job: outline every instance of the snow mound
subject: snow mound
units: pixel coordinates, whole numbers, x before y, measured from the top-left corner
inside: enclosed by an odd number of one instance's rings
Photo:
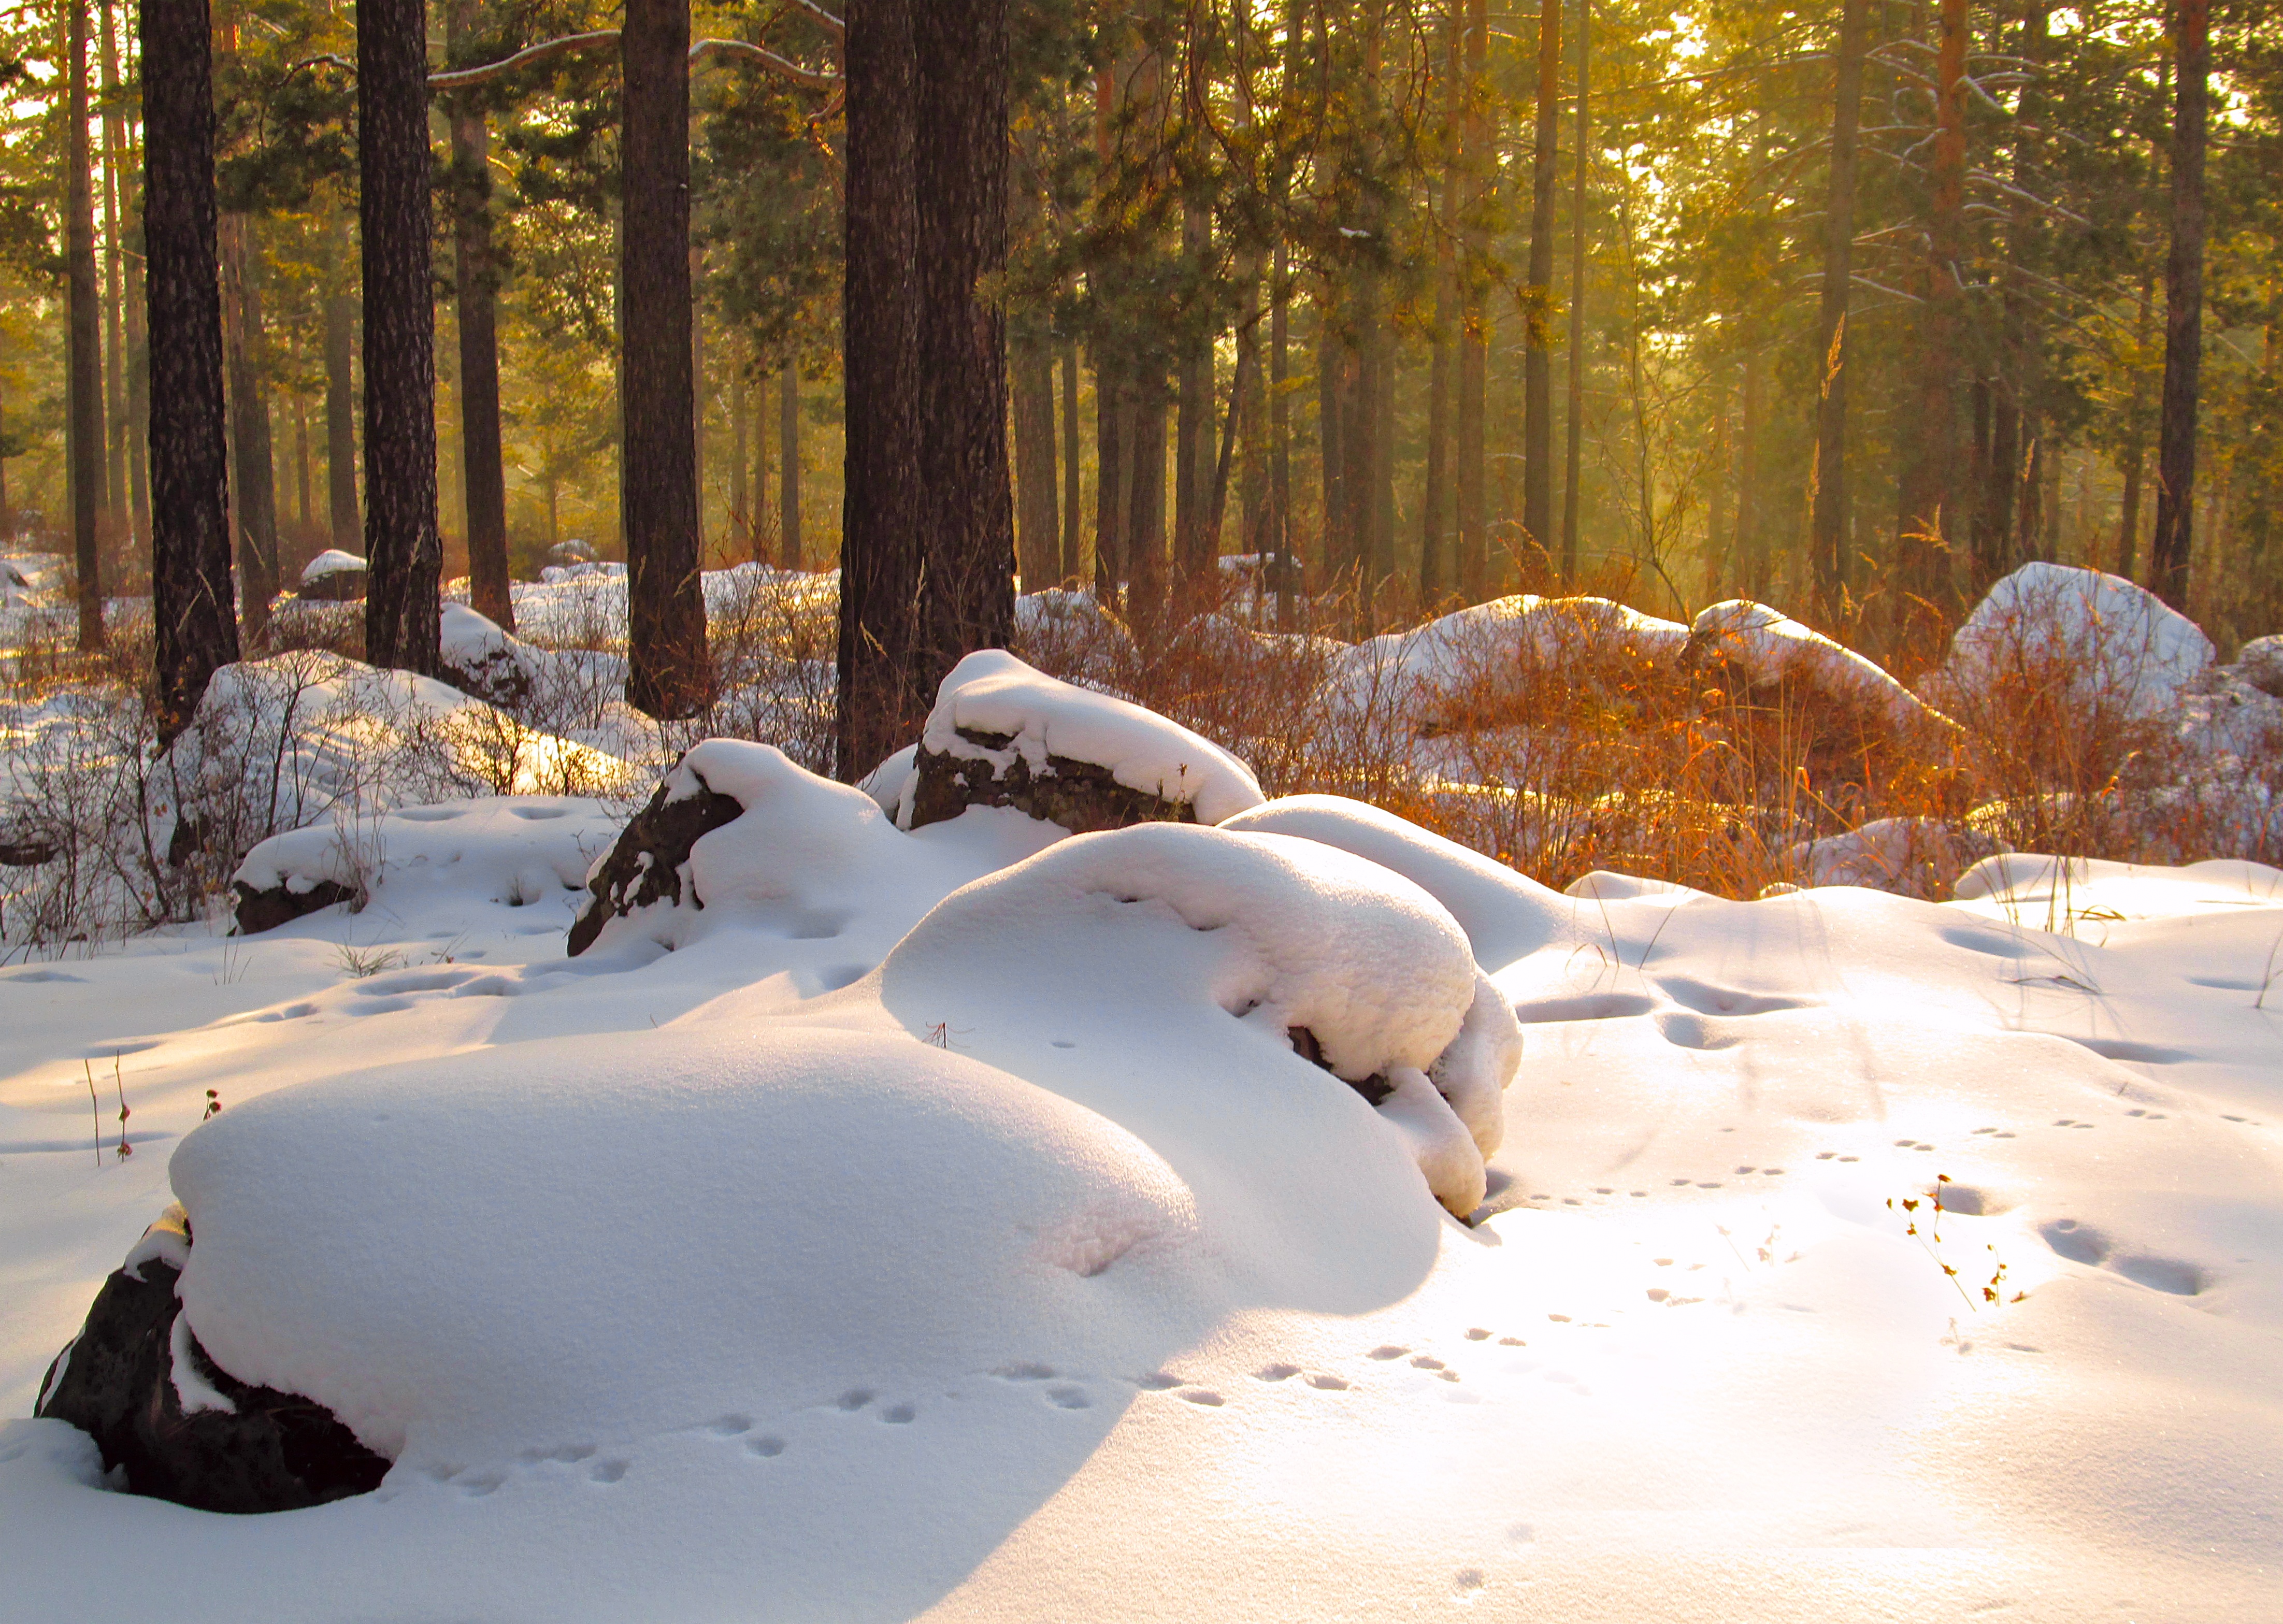
[[[1974,865],[1959,878],[1954,893],[1959,903],[1987,916],[2059,933],[2073,933],[2081,919],[2107,924],[2283,906],[2283,870],[2240,859],[2216,859],[2173,867],[2023,853],[1994,855]]]
[[[339,549],[327,549],[316,554],[303,568],[300,579],[304,586],[332,575],[348,572],[363,573],[369,569],[367,558]]]
[[[1229,831],[1300,837],[1343,850],[1395,872],[1427,891],[1464,929],[1478,964],[1493,972],[1551,943],[1576,939],[1575,904],[1553,890],[1478,853],[1377,808],[1336,795],[1303,795],[1275,800],[1238,815],[1221,826]]]
[[[1565,667],[1610,657],[1663,661],[1678,654],[1689,639],[1687,629],[1600,597],[1546,598],[1525,593],[1456,611],[1409,631],[1387,634],[1356,644],[1336,657],[1326,683],[1326,698],[1337,710],[1360,714],[1394,704],[1406,711],[1430,705],[1469,687],[1510,676],[1521,667]]]
[[[1689,652],[1695,660],[1717,660],[1740,670],[1753,687],[1804,682],[1835,696],[1852,699],[1885,716],[1897,728],[1910,729],[1929,724],[1949,730],[1955,725],[1876,663],[1767,605],[1739,598],[1712,605],[1695,616],[1689,632]]]
[[[445,678],[473,697],[506,704],[517,704],[529,694],[537,678],[541,653],[471,607],[453,601],[443,605],[440,630],[440,653]]]
[[[1108,992],[1136,1012],[1133,1042],[1173,1073],[1183,1037],[1214,1052],[1196,1084],[1208,1089],[1228,1072],[1306,1077],[1288,1058],[1295,1050],[1380,1105],[1440,1201],[1455,1214],[1471,1213],[1484,1197],[1484,1155],[1500,1143],[1500,1097],[1520,1056],[1511,1012],[1481,977],[1462,929],[1424,889],[1377,864],[1313,840],[1158,823],[1073,838],[947,897],[891,954],[881,973],[890,1007],[945,1008],[944,1031],[970,1019],[969,999],[1026,1004],[1025,1025],[1064,1019],[1050,985],[1081,977],[1097,1005]],[[1225,1100],[1193,1107],[1201,1120],[1227,1122],[1216,1160],[1242,1167],[1256,1155]],[[1026,964],[1042,956],[1058,968],[1049,982]],[[1124,1121],[1121,1108],[1092,1096],[1085,1102]],[[924,1001],[899,995],[930,982],[939,984]]]
[[[1149,1370],[1205,1317],[1212,1275],[1193,1253],[1194,1204],[1166,1165],[1123,1129],[1009,1075],[905,1038],[763,1026],[737,1031],[686,1028],[549,1040],[414,1062],[284,1089],[228,1111],[183,1139],[170,1170],[195,1238],[177,1290],[198,1341],[230,1375],[317,1399],[398,1469],[537,1457],[570,1441],[636,1438],[740,1416],[721,1430],[768,1429],[827,1405],[904,1421],[962,1378],[1021,1361]]]
[[[2263,636],[2243,644],[2232,668],[2240,681],[2271,697],[2283,698],[2283,633]]]
[[[2150,592],[2120,577],[2082,567],[2033,561],[1997,582],[1954,636],[1947,661],[1935,678],[1943,686],[1987,690],[2007,681],[2063,685],[2068,702],[2103,707],[2133,720],[2151,720],[2167,714],[2213,662],[2215,647],[2201,629]]]
[[[1978,862],[2007,850],[2003,841],[1981,831],[1935,818],[1897,817],[1874,820],[1849,832],[1796,844],[1785,854],[1785,865],[1805,886],[1856,886],[1934,900],[1946,894],[1959,877]]]
[[[945,678],[923,733],[919,753],[923,773],[928,756],[987,764],[995,777],[1022,762],[1031,780],[1056,777],[1058,761],[1105,769],[1118,785],[1187,811],[1199,822],[1214,824],[1263,800],[1257,778],[1245,763],[1186,728],[1141,707],[1048,677],[1003,650],[981,650],[964,657]],[[909,829],[918,799],[916,785],[898,800],[898,822]]]

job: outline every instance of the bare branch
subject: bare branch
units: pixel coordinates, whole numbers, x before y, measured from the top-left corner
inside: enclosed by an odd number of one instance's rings
[[[742,41],[722,38],[704,38],[691,44],[689,56],[693,65],[713,56],[748,64],[811,88],[828,90],[837,89],[844,82],[839,75],[804,68],[783,57],[762,47]]]
[[[619,30],[609,29],[565,36],[534,44],[500,61],[469,68],[432,73],[427,81],[431,90],[461,90],[485,84],[571,53],[615,47],[619,38]],[[842,82],[838,75],[806,69],[775,53],[747,42],[720,38],[705,38],[693,43],[688,54],[693,65],[714,57],[760,67],[776,75],[814,89],[834,90]]]

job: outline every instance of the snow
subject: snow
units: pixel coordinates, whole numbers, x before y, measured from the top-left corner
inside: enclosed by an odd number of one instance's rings
[[[300,581],[305,585],[332,574],[347,572],[362,572],[368,570],[368,561],[363,558],[343,550],[328,548],[317,554],[303,567]]]
[[[1740,598],[1712,605],[1698,613],[1689,629],[1692,650],[1736,664],[1755,685],[1803,679],[1882,711],[1897,728],[1944,727],[1949,722],[1874,661],[1766,605]]]
[[[923,732],[922,747],[933,753],[1009,764],[1019,754],[1035,773],[1047,769],[1051,756],[1107,768],[1118,784],[1189,808],[1200,822],[1215,824],[1262,800],[1258,782],[1247,764],[1189,730],[1134,704],[1045,675],[1003,650],[986,649],[966,655],[945,677]],[[1007,740],[1003,745],[980,745],[968,735],[979,733]],[[900,821],[909,823],[908,803],[900,808]]]
[[[2033,561],[1998,582],[1958,630],[1937,680],[1943,686],[1968,690],[1986,688],[2008,676],[2037,685],[2061,679],[2077,704],[2100,704],[2128,718],[2159,718],[2176,707],[2184,691],[2213,663],[2215,647],[2196,624],[2130,581],[2096,570]]]
[[[744,808],[692,847],[682,902],[617,921],[577,960],[563,946],[585,875],[628,815],[626,800],[373,784],[362,862],[345,869],[331,818],[254,847],[243,873],[289,886],[355,872],[367,898],[249,939],[176,925],[55,963],[0,966],[0,1414],[25,1417],[105,1275],[125,1259],[182,1261],[186,1322],[223,1370],[320,1397],[395,1462],[378,1492],[295,1514],[226,1519],[115,1492],[87,1439],[57,1421],[0,1422],[0,1616],[774,1620],[1574,1618],[1819,1623],[1926,1616],[2270,1620],[2282,1521],[2283,871],[2234,861],[2157,868],[2001,853],[1967,870],[1949,902],[1828,884],[1755,902],[1603,872],[1558,893],[1383,812],[1330,796],[1245,802],[1212,826],[1157,824],[1074,838],[1000,808],[905,832],[870,792],[817,778],[766,746],[708,740],[674,770]],[[367,783],[342,716],[285,752],[283,781],[320,797]],[[985,710],[1059,742],[1071,717],[1053,691],[1006,668]],[[380,728],[420,737],[475,701],[393,677]],[[1169,734],[1079,708],[1077,731],[1115,759],[1160,766]],[[114,1065],[134,1117],[130,1159],[86,1086]],[[179,1198],[195,1241],[150,1222]],[[311,666],[292,691],[362,677]]]

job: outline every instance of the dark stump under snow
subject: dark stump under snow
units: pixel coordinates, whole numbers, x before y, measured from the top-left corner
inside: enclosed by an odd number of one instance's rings
[[[970,807],[1012,807],[1031,817],[1056,824],[1075,834],[1113,830],[1149,822],[1196,823],[1195,808],[1188,801],[1170,800],[1118,783],[1110,768],[1052,754],[1035,771],[1024,755],[1012,752],[1014,738],[962,727],[958,735],[978,749],[1012,757],[1003,767],[991,758],[931,751],[923,746],[916,752],[908,828],[914,829],[957,817]]]
[[[742,816],[745,807],[733,797],[713,791],[698,780],[695,792],[669,800],[669,784],[662,782],[645,808],[632,820],[588,882],[590,896],[569,931],[567,954],[576,957],[592,945],[606,923],[660,901],[678,905],[683,899],[682,871],[697,839]],[[693,891],[690,901],[702,908]]]
[[[257,888],[238,880],[232,883],[233,934],[244,935],[261,933],[333,904],[355,901],[355,892],[352,887],[326,879],[304,891],[295,892],[285,882],[271,887]]]
[[[216,1365],[186,1328],[176,1336],[178,1269],[164,1260],[149,1259],[108,1276],[79,1334],[51,1366],[35,1414],[76,1425],[95,1440],[107,1470],[122,1471],[129,1491],[210,1511],[247,1513],[294,1510],[365,1493],[378,1487],[391,1464],[362,1445],[329,1409],[308,1398],[239,1381]],[[184,1387],[202,1401],[201,1407],[185,1409]],[[177,1375],[178,1349],[194,1368]]]

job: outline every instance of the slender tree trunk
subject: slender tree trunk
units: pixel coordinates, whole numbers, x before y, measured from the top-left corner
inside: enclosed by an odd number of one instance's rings
[[[2139,529],[2146,449],[2145,423],[2146,396],[2141,369],[2134,368],[2127,412],[2127,438],[2120,470],[2122,477],[2119,529],[2116,548],[2115,573],[2127,580],[2133,579],[2138,564]],[[2146,350],[2152,306],[2152,279],[2145,271],[2140,278],[2135,333],[2135,354]]]
[[[1074,340],[1063,344],[1060,352],[1062,408],[1060,429],[1064,481],[1059,560],[1055,584],[1059,585],[1078,578],[1080,573],[1081,446],[1079,419],[1079,353]]]
[[[66,160],[67,467],[78,580],[78,645],[83,652],[104,646],[103,597],[98,546],[100,518],[105,503],[104,410],[99,293],[97,285],[89,118],[88,0],[69,0],[66,25],[67,76]]]
[[[432,240],[425,8],[420,0],[360,0],[356,9],[364,402],[367,660],[433,676],[438,669],[442,550],[437,519]]]
[[[1215,399],[1212,334],[1202,332],[1183,337],[1175,367],[1174,487],[1174,565],[1185,615],[1196,608],[1196,596],[1207,582],[1213,548],[1205,535],[1205,509],[1209,497]],[[1182,256],[1191,277],[1202,277],[1210,248],[1211,216],[1204,208],[1192,201],[1183,208]]]
[[[2166,268],[2166,352],[2160,414],[2156,513],[2150,549],[2151,586],[2168,604],[2185,612],[2188,605],[2197,445],[2206,220],[2205,182],[2209,60],[2208,0],[2176,0],[2172,13],[2176,62],[2170,250]]]
[[[729,500],[729,523],[736,545],[734,551],[761,560],[753,550],[755,528],[753,522],[754,506],[748,482],[749,399],[750,385],[743,366],[744,347],[733,339],[730,373],[728,386],[731,448]]]
[[[248,650],[261,650],[268,638],[270,601],[279,589],[274,458],[268,387],[261,363],[265,333],[259,285],[260,267],[251,218],[232,212],[221,218],[221,237],[226,315],[224,332],[238,527],[238,575],[240,591],[241,644]]]
[[[1540,0],[1532,210],[1526,305],[1523,525],[1531,542],[1548,552],[1557,544],[1553,524],[1551,347],[1562,29],[1560,0]],[[1577,558],[1564,555],[1559,560],[1564,584],[1575,580]]]
[[[783,567],[791,571],[806,570],[802,519],[801,418],[800,379],[797,363],[789,357],[780,379],[779,426],[781,467],[779,485],[781,507],[780,532]]]
[[[1095,582],[1097,602],[1105,608],[1116,605],[1126,573],[1126,517],[1130,500],[1131,441],[1131,409],[1123,369],[1114,346],[1099,339],[1092,347],[1095,384],[1097,472]]]
[[[916,185],[918,66],[910,0],[854,0],[845,6],[846,170],[845,183],[844,372],[846,410],[838,703],[838,774],[853,782],[916,736],[933,697],[916,677],[921,632],[920,527],[929,518],[920,465],[917,262],[921,241]]]
[[[326,449],[331,546],[358,554],[362,547],[355,434],[356,407],[354,372],[354,352],[358,300],[350,282],[347,212],[336,206],[329,235],[327,283],[323,293]]]
[[[1011,346],[1009,373],[1013,401],[1013,426],[1017,471],[1019,554],[1025,589],[1036,592],[1059,581],[1060,511],[1054,395],[1054,353],[1047,333],[1035,332],[1021,334]]]
[[[297,394],[293,402],[296,477],[296,514],[297,544],[304,538],[312,527],[313,477],[311,441],[306,399]]]
[[[1742,595],[1757,600],[1765,590],[1759,539],[1758,462],[1762,421],[1762,359],[1757,353],[1747,353],[1742,366],[1742,399],[1734,537],[1732,553],[1736,578]]]
[[[1579,558],[1581,516],[1586,279],[1586,222],[1590,171],[1589,73],[1591,0],[1578,0],[1577,105],[1571,235],[1571,258],[1568,345],[1565,470],[1562,547],[1565,571],[1574,575]]]
[[[128,461],[130,513],[136,536],[146,546],[152,534],[149,439],[150,380],[143,223],[139,205],[130,221],[125,280],[126,375]]]
[[[706,701],[709,681],[702,585],[694,419],[693,312],[690,251],[689,0],[628,0],[620,43],[623,71],[622,136],[621,524],[628,564],[628,702],[661,720],[694,715]]]
[[[454,239],[462,433],[463,480],[471,607],[508,632],[514,631],[514,615],[510,575],[501,421],[499,357],[496,328],[498,272],[493,245],[487,125],[484,113],[471,103],[454,105],[448,118],[454,170]],[[457,65],[474,23],[473,0],[454,0],[448,12],[448,55]]]
[[[1422,604],[1433,605],[1445,589],[1451,572],[1445,560],[1451,400],[1454,360],[1452,328],[1456,319],[1455,256],[1450,235],[1456,224],[1460,155],[1453,152],[1442,169],[1435,199],[1440,226],[1436,246],[1433,325],[1430,346],[1427,432],[1421,496],[1421,553],[1419,588]],[[1437,70],[1441,80],[1442,115],[1446,130],[1457,131],[1461,111],[1461,7],[1453,4],[1443,18],[1444,50]]]
[[[705,555],[707,452],[707,406],[711,387],[706,365],[705,292],[705,257],[699,247],[693,243],[689,253],[689,272],[691,289],[690,337],[691,389],[692,478],[697,554],[701,570]]]
[[[1843,0],[1835,90],[1817,354],[1819,388],[1812,471],[1810,552],[1820,606],[1827,618],[1837,616],[1847,589],[1850,493],[1846,477],[1847,427],[1846,330],[1851,301],[1862,77],[1869,29],[1869,0]]]
[[[104,326],[107,445],[105,528],[129,545],[141,537],[133,528],[129,493],[129,433],[124,327],[124,234],[121,114],[118,105],[118,63],[112,0],[102,0],[98,14],[103,137],[102,179],[105,252]]]
[[[1710,445],[1704,553],[1704,582],[1709,599],[1717,600],[1728,596],[1726,552],[1733,533],[1727,505],[1730,490],[1733,452],[1729,438],[1730,391],[1723,368],[1714,375]]]
[[[1940,0],[1936,65],[1936,125],[1932,158],[1932,194],[1916,365],[1921,385],[1913,442],[1901,483],[1896,554],[1897,584],[1903,593],[1896,630],[1902,651],[1924,655],[1936,614],[1950,605],[1953,575],[1947,549],[1955,527],[1953,494],[1958,460],[1956,402],[1961,363],[1963,219],[1966,145],[1964,81],[1967,22],[1966,0]]]
[[[1271,586],[1278,594],[1279,625],[1289,629],[1296,606],[1293,600],[1300,587],[1300,574],[1292,549],[1290,453],[1291,428],[1288,391],[1289,363],[1290,264],[1288,246],[1280,241],[1276,250],[1274,281],[1270,316],[1269,480],[1267,533],[1264,546],[1272,555]]]
[[[168,742],[190,722],[214,672],[240,654],[232,605],[214,184],[210,23],[206,0],[140,0],[144,142],[144,227],[152,389],[149,428],[153,486],[152,570],[160,738]]]
[[[1146,644],[1158,634],[1165,605],[1166,545],[1166,458],[1169,407],[1167,380],[1157,361],[1142,361],[1133,390],[1133,409],[1129,421],[1130,501],[1125,532],[1128,573],[1128,608],[1136,630]]]
[[[1326,582],[1341,584],[1351,566],[1351,526],[1347,492],[1347,431],[1343,407],[1347,392],[1348,350],[1339,336],[1328,279],[1317,295],[1317,371],[1321,500],[1320,545]]]
[[[1469,601],[1481,601],[1488,589],[1486,421],[1490,314],[1487,301],[1489,246],[1496,133],[1486,71],[1489,27],[1487,0],[1465,0],[1466,109],[1461,122],[1466,177],[1462,198],[1460,277],[1461,312],[1455,426],[1455,504],[1461,589]]]

